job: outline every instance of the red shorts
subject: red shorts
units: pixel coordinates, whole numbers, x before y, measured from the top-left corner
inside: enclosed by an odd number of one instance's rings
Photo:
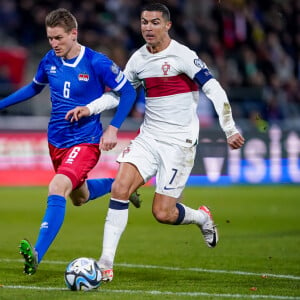
[[[81,144],[74,146],[70,148],[58,148],[48,143],[50,155],[56,174],[64,174],[70,179],[72,183],[73,189],[80,187],[86,179],[89,172],[94,168],[98,161],[101,153],[98,144]]]

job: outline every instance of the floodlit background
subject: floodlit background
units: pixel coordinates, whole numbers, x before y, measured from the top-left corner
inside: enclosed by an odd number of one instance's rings
[[[300,299],[300,229],[299,225],[300,139],[300,95],[299,91],[300,65],[300,0],[161,0],[170,7],[173,23],[171,36],[196,51],[228,93],[235,120],[247,141],[241,150],[229,151],[210,101],[200,93],[198,109],[201,127],[196,162],[181,201],[194,209],[204,204],[210,206],[220,234],[220,242],[215,249],[207,248],[197,226],[168,226],[157,223],[151,213],[154,186],[141,187],[140,191],[143,202],[140,209],[130,208],[128,226],[120,242],[114,270],[115,278],[110,284],[102,285],[98,290],[84,294],[67,291],[63,278],[65,267],[73,258],[85,256],[99,258],[101,250],[104,222],[109,202],[109,194],[81,207],[74,207],[69,200],[63,227],[34,277],[22,274],[23,262],[18,252],[18,242],[25,237],[34,243],[46,204],[48,183],[53,174],[47,147],[46,131],[50,107],[48,89],[33,99],[0,111],[0,299],[73,299],[108,299],[112,300],[173,299]],[[0,0],[0,99],[31,81],[40,60],[50,48],[45,33],[44,18],[50,10],[62,7],[70,9],[79,20],[79,42],[106,54],[123,68],[132,52],[143,44],[139,31],[139,9],[145,1],[133,0],[40,0]],[[115,157],[135,135],[143,115],[143,103],[138,102],[123,126],[119,136],[119,144],[113,151],[105,152],[90,177],[114,176],[117,169]],[[108,124],[113,112],[105,112],[102,117],[104,124]]]
[[[173,25],[171,36],[196,51],[228,93],[236,123],[243,133],[247,141],[241,151],[228,151],[224,135],[221,131],[211,102],[200,92],[199,99],[199,115],[201,128],[197,158],[189,185],[245,183],[255,184],[266,183],[300,183],[299,153],[300,149],[300,96],[299,89],[300,67],[300,1],[294,0],[279,1],[237,0],[169,0],[160,2],[167,4],[170,9]],[[140,6],[148,1],[131,0],[49,1],[17,0],[0,0],[0,97],[4,97],[32,80],[40,60],[50,48],[45,34],[44,21],[46,15],[50,10],[62,7],[69,8],[77,18],[79,25],[79,39],[81,43],[106,54],[123,69],[132,52],[144,44],[140,33],[139,14]],[[49,92],[46,88],[42,93],[31,100],[21,103],[0,111],[0,185],[15,184],[6,179],[8,171],[13,176],[17,171],[29,169],[36,174],[42,169],[41,174],[28,180],[15,181],[22,185],[45,185],[53,174],[48,156],[45,134],[50,110]],[[129,142],[128,137],[135,133],[139,126],[143,115],[143,103],[138,100],[128,119],[122,127],[125,134],[120,136],[120,146]],[[114,152],[104,154],[101,161],[110,162],[105,165],[106,174],[114,174],[116,167],[114,163],[115,156],[121,148],[117,148]],[[102,116],[104,125],[108,123],[114,111],[107,111]],[[98,172],[95,176],[103,175]],[[20,135],[27,138],[20,139]]]

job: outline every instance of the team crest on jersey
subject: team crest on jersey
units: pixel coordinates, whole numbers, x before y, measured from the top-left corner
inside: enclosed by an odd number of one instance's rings
[[[78,80],[81,81],[85,81],[85,82],[89,81],[89,74],[79,74],[78,76]]]
[[[199,59],[194,59],[194,64],[201,69],[203,68],[207,68],[205,63],[200,59],[198,58]]]
[[[168,75],[168,73],[170,69],[171,65],[166,62],[162,65],[161,69],[162,67],[163,75]]]

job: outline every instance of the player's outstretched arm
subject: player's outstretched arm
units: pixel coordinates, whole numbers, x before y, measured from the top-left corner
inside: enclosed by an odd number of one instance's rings
[[[0,101],[0,109],[2,109],[15,104],[18,103],[22,102],[40,93],[44,87],[44,85],[40,85],[35,83],[36,82],[31,82],[31,83],[23,87],[18,90]]]
[[[244,144],[245,140],[243,136],[239,132],[235,125],[232,115],[230,104],[228,99],[226,93],[217,80],[213,78],[205,83],[202,88],[203,91],[206,95],[213,103],[216,111],[219,117],[219,123],[226,135],[228,144],[231,149],[239,149]]]
[[[101,138],[99,146],[101,150],[105,150],[107,151],[112,149],[116,146],[117,142],[117,136],[118,130],[129,113],[132,108],[134,102],[136,97],[136,92],[132,85],[127,81],[123,86],[118,92],[120,96],[119,103],[117,110],[112,120]]]
[[[71,110],[67,112],[66,116],[65,114],[65,119],[70,121],[71,122],[77,121],[83,117],[87,117],[94,114],[98,114],[106,110],[112,109],[119,105],[119,97],[112,92],[108,92],[104,94],[101,97],[94,100],[86,106],[78,106]]]

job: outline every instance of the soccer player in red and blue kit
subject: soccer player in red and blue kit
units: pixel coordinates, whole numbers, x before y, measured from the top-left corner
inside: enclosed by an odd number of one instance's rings
[[[51,12],[46,16],[45,22],[47,37],[52,48],[42,59],[32,82],[0,101],[0,109],[26,100],[40,93],[45,86],[49,84],[52,107],[50,119],[48,126],[48,136],[49,150],[55,171],[55,175],[50,182],[46,210],[36,243],[33,248],[27,239],[22,240],[20,244],[20,252],[23,256],[25,262],[24,272],[30,275],[35,273],[39,264],[61,228],[65,216],[66,198],[70,197],[74,205],[79,206],[86,202],[110,192],[113,179],[109,178],[86,180],[88,174],[98,162],[102,150],[111,150],[117,144],[117,133],[122,123],[130,111],[135,100],[136,92],[118,66],[106,56],[80,44],[77,39],[78,32],[76,19],[68,10],[60,8]],[[120,96],[120,101],[116,112],[110,124],[104,132],[100,120],[100,115],[95,115],[72,122],[65,119],[65,114],[75,106],[87,105],[92,101],[101,97],[107,87]],[[115,107],[112,100],[103,101],[104,107],[109,108]]]

